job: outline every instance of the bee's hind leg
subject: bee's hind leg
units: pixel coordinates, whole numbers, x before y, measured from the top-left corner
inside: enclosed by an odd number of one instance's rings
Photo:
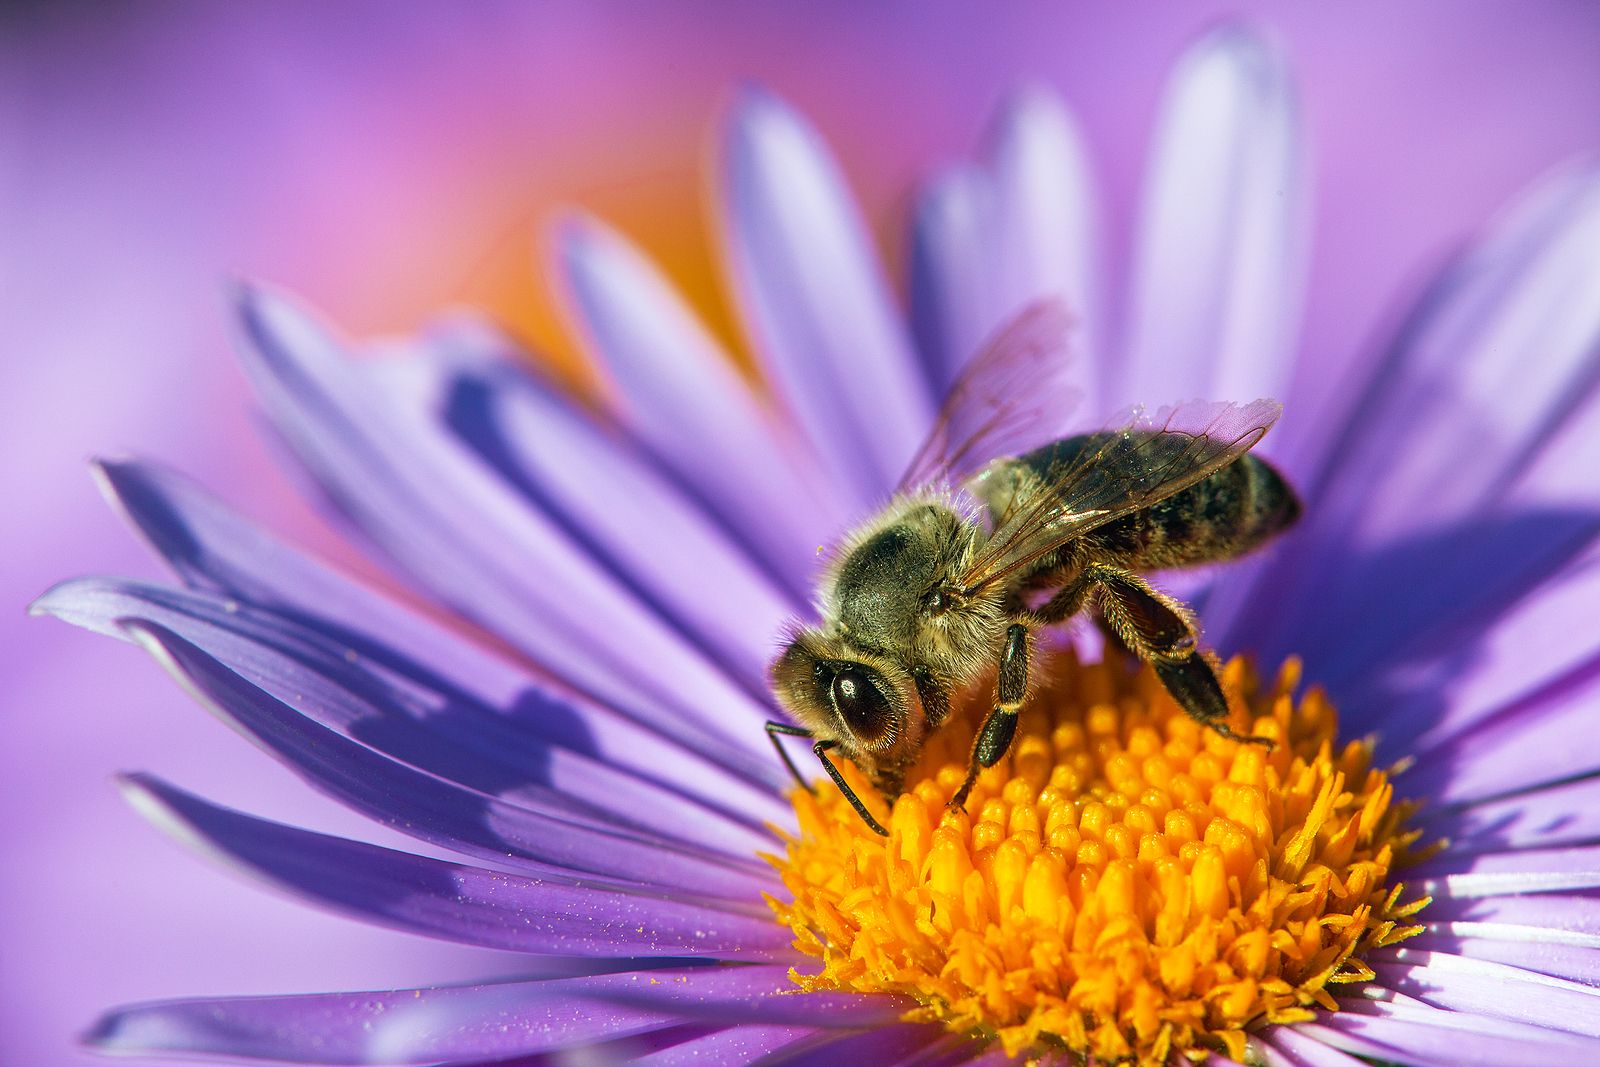
[[[1156,590],[1137,574],[1100,564],[1090,564],[1076,581],[1065,588],[1040,610],[1039,615],[1071,606],[1075,612],[1093,588],[1102,620],[1118,641],[1151,666],[1169,693],[1188,715],[1227,738],[1272,746],[1270,738],[1239,735],[1227,725],[1228,703],[1220,685],[1213,657],[1199,646],[1198,631],[1191,611],[1179,601]]]
[[[952,809],[964,810],[965,802],[981,770],[993,766],[1007,753],[1014,737],[1020,708],[1026,695],[1030,650],[1028,629],[1020,623],[1013,623],[1008,629],[999,667],[996,703],[975,737],[966,779],[947,805]]]

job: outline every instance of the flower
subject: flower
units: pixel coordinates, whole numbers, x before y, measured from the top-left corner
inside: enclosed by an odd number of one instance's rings
[[[1074,244],[1085,195],[1069,124],[1036,92],[1012,105],[991,161],[935,187],[918,231],[916,347],[893,315],[857,218],[819,141],[786,106],[757,92],[741,103],[729,149],[730,237],[754,331],[794,423],[774,419],[644,259],[596,222],[570,219],[558,239],[572,300],[612,380],[599,420],[524,371],[511,347],[479,324],[454,322],[385,359],[360,360],[288,299],[257,289],[242,296],[247,366],[276,429],[355,533],[449,612],[358,584],[276,540],[176,474],[142,464],[102,464],[104,483],[185,586],[90,578],[52,589],[38,608],[143,645],[211,709],[325,793],[459,857],[439,860],[306,832],[224,809],[146,775],[124,780],[133,803],[185,838],[291,892],[383,924],[560,961],[527,980],[438,990],[153,1004],[108,1015],[92,1036],[105,1048],[323,1062],[487,1062],[554,1051],[750,1059],[770,1051],[883,1060],[929,1050],[956,1060],[994,1054],[983,1040],[903,1017],[905,1001],[833,991],[793,994],[791,933],[760,902],[779,885],[759,854],[791,817],[764,738],[766,637],[804,598],[810,549],[874,505],[922,430],[954,352],[1042,287],[1081,307],[1100,401],[1182,383],[1207,391],[1282,380],[1296,229],[1292,114],[1271,51],[1233,30],[1201,43],[1179,71],[1161,145],[1130,339],[1116,343],[1089,287],[1096,268],[1041,259]],[[1346,412],[1321,407],[1278,456],[1309,496],[1307,526],[1275,556],[1236,569],[1203,603],[1212,643],[1274,655],[1298,649],[1338,702],[1347,736],[1382,727],[1389,758],[1415,756],[1394,787],[1427,802],[1415,827],[1453,843],[1403,874],[1432,899],[1403,947],[1375,937],[1358,963],[1373,973],[1338,1005],[1251,1031],[1258,1055],[1287,1062],[1346,1062],[1345,1051],[1413,1063],[1575,1060],[1594,1045],[1592,898],[1600,867],[1584,848],[1597,753],[1584,750],[1580,722],[1597,644],[1580,627],[1596,520],[1574,461],[1597,428],[1592,412],[1597,181],[1576,171],[1544,185],[1443,281]],[[975,285],[993,263],[1030,265],[1018,278]],[[1180,225],[1192,215],[1241,219],[1218,234]],[[1340,770],[1375,782],[1359,741]],[[1196,891],[1219,897],[1227,880],[1199,870]]]

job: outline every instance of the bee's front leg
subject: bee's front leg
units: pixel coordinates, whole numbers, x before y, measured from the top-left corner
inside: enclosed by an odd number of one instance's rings
[[[949,802],[949,808],[964,810],[965,801],[981,769],[991,767],[1009,750],[1015,733],[1019,711],[1026,694],[1030,652],[1030,637],[1028,629],[1020,623],[1013,623],[1008,629],[1000,660],[996,704],[982,725],[975,739],[966,777],[962,785]]]

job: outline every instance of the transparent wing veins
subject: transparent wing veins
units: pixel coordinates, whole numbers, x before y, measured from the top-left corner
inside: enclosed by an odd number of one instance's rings
[[[958,584],[970,593],[1027,567],[1073,539],[1118,518],[1153,505],[1197,483],[1240,457],[1260,440],[1277,419],[1282,406],[1269,399],[1242,404],[1196,401],[1162,409],[1149,421],[1136,413],[1118,429],[1102,433],[1104,439],[1044,473],[1041,487],[1003,517]]]
[[[1016,454],[1060,436],[1066,419],[1082,396],[1064,382],[1071,318],[1061,301],[1053,298],[1029,304],[989,339],[953,382],[931,430],[901,479],[898,490],[903,492],[934,484],[957,484],[999,456]]]

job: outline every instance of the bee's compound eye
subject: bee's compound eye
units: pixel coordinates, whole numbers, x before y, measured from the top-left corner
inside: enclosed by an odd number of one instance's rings
[[[853,732],[860,740],[870,743],[881,738],[890,725],[891,709],[887,699],[863,669],[846,665],[835,674],[831,686],[831,695],[837,709]]]

